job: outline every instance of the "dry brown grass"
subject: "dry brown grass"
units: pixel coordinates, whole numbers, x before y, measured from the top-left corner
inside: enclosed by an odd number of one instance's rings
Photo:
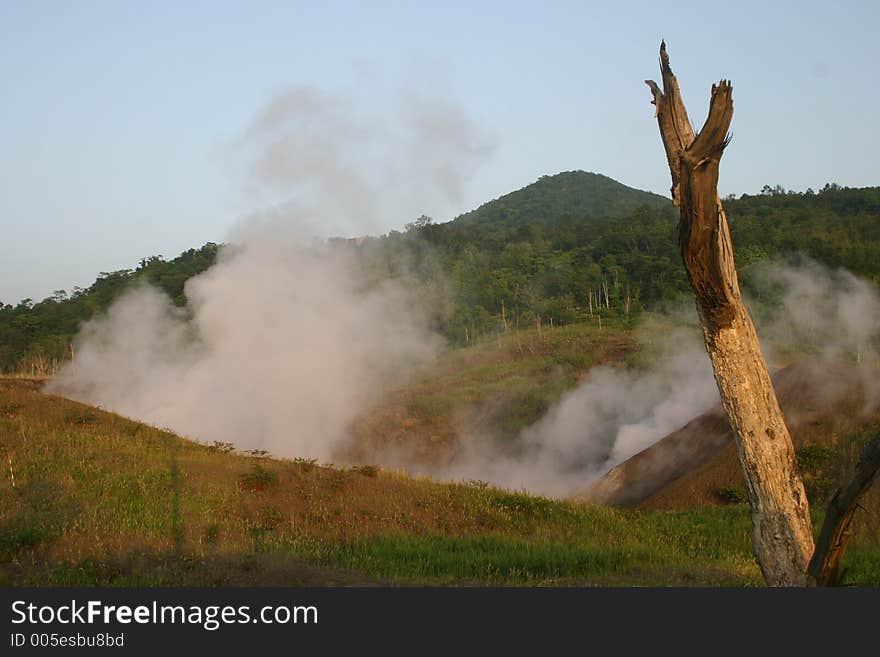
[[[671,572],[672,582],[753,583],[757,575],[748,558],[739,520],[711,541],[719,544],[713,555],[705,558],[706,530],[698,527],[686,546],[666,535],[665,520],[510,493],[481,485],[441,484],[374,467],[340,468],[308,461],[260,458],[194,442],[73,401],[38,393],[28,381],[0,381],[0,448],[13,459],[16,486],[7,475],[0,479],[0,580],[21,584],[280,584],[293,583],[334,584],[409,581],[456,583],[665,583]]]

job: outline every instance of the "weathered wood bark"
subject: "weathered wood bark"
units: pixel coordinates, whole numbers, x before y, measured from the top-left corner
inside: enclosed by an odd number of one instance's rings
[[[807,584],[807,566],[814,549],[808,503],[797,469],[792,441],[777,400],[750,315],[741,299],[727,219],[717,191],[720,158],[729,141],[728,132],[733,113],[732,86],[725,79],[712,87],[709,115],[699,135],[694,133],[663,43],[659,52],[663,90],[653,81],[647,80],[652,96],[672,178],[672,202],[680,208],[679,243],[687,274],[694,291],[706,345],[725,410],[733,427],[751,506],[754,552],[768,586],[795,586]]]
[[[815,578],[817,584],[821,586],[832,586],[838,583],[841,575],[841,566],[850,533],[849,527],[861,499],[868,489],[880,470],[880,435],[865,446],[858,461],[853,479],[845,486],[838,489],[829,501],[825,519],[815,552],[809,566],[809,574]]]

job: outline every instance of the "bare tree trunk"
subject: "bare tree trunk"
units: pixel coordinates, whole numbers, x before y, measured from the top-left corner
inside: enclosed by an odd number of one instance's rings
[[[877,436],[864,447],[860,456],[853,479],[845,486],[837,490],[828,503],[826,515],[815,553],[809,565],[809,572],[820,586],[832,586],[838,583],[841,575],[841,565],[850,533],[849,527],[860,500],[867,491],[880,469],[880,436]]]
[[[678,83],[670,68],[664,42],[660,49],[663,90],[653,81],[648,80],[671,173],[673,203],[680,208],[679,240],[682,256],[695,296],[708,351],[725,410],[734,430],[749,497],[753,527],[753,550],[768,586],[801,586],[807,584],[807,566],[814,549],[807,497],[797,469],[792,441],[770,380],[752,320],[741,297],[726,216],[717,192],[719,165],[733,113],[732,88],[727,80],[713,86],[709,114],[701,132],[695,135],[680,94]]]

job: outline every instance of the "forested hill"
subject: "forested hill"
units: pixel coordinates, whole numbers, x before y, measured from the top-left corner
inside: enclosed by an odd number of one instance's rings
[[[70,291],[58,290],[50,297],[36,303],[30,299],[24,299],[16,305],[0,303],[0,373],[18,371],[24,373],[49,374],[59,362],[69,357],[71,341],[81,324],[104,310],[128,287],[137,281],[145,281],[163,290],[178,305],[185,304],[184,285],[188,279],[212,266],[216,260],[219,245],[210,242],[198,249],[189,249],[170,261],[166,261],[160,256],[145,257],[135,268],[100,273],[92,285],[84,289],[76,287]]]
[[[632,189],[603,176],[579,171],[548,176],[447,223],[435,223],[425,216],[382,237],[353,240],[330,240],[341,248],[358,249],[367,278],[398,277],[413,288],[419,302],[429,314],[436,329],[455,345],[498,331],[503,307],[508,325],[534,325],[535,321],[568,323],[601,317],[634,318],[641,309],[688,291],[676,241],[677,211],[666,198]],[[724,199],[743,285],[749,285],[748,265],[766,259],[803,253],[831,267],[843,267],[880,284],[880,187],[852,189],[830,184],[817,192],[798,193],[767,185],[760,194]],[[81,323],[104,310],[133,282],[145,280],[164,290],[177,305],[185,305],[184,282],[214,264],[219,246],[210,243],[167,261],[157,256],[143,259],[134,269],[102,273],[89,288],[60,291],[43,301],[24,300],[16,304],[0,304],[0,372],[19,371],[45,373],[70,354],[70,341]]]
[[[653,208],[664,208],[670,205],[670,199],[652,193],[632,188],[601,174],[581,171],[569,171],[550,176],[546,175],[526,187],[502,196],[456,218],[453,223],[464,225],[502,225],[513,228],[532,223],[548,224],[565,217],[625,217],[643,204]]]

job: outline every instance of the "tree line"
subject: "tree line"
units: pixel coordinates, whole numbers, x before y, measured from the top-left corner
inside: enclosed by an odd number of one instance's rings
[[[352,240],[331,238],[330,245],[354,252],[367,282],[396,278],[411,289],[418,304],[428,313],[434,328],[453,345],[466,344],[483,336],[523,327],[615,318],[635,319],[642,310],[689,291],[676,240],[677,213],[670,203],[657,203],[638,190],[604,188],[609,204],[585,206],[551,185],[576,185],[579,179],[568,174],[544,177],[521,192],[533,189],[531,194],[508,195],[452,222],[438,223],[424,216],[387,235]],[[832,268],[843,267],[880,284],[880,187],[853,189],[830,183],[818,191],[795,192],[767,185],[759,194],[724,199],[743,287],[749,289],[749,264],[803,253]],[[131,284],[144,280],[165,291],[177,305],[185,305],[184,282],[215,264],[219,246],[210,242],[167,261],[159,255],[143,259],[135,268],[101,273],[89,288],[57,291],[39,303],[27,298],[16,304],[0,304],[0,370],[45,373],[70,356],[72,340],[81,323],[103,311]],[[554,203],[534,218],[536,199],[554,198]],[[620,200],[632,191],[640,195]]]

